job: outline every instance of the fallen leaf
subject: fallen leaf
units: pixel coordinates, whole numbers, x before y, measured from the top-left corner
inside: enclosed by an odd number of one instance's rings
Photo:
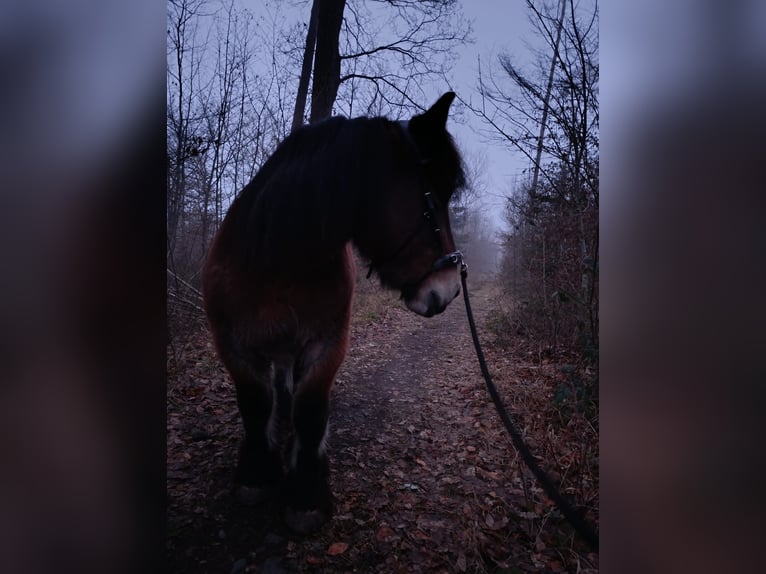
[[[461,572],[466,572],[467,567],[466,558],[465,554],[462,552],[460,552],[457,559],[456,565],[457,569]]]
[[[343,542],[337,542],[330,545],[327,551],[327,555],[334,556],[342,554],[347,550],[349,545]]]
[[[395,535],[392,529],[384,525],[379,528],[376,534],[376,540],[379,542],[383,542],[387,541],[390,537]]]
[[[322,558],[311,555],[307,555],[305,560],[308,564],[313,565],[319,565],[323,563],[323,559]]]
[[[549,568],[554,572],[558,573],[559,572],[564,572],[566,571],[562,563],[558,561],[554,561],[549,564]]]

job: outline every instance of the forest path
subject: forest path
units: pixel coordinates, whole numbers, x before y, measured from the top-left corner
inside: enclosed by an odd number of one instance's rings
[[[173,572],[268,572],[566,572],[558,552],[545,543],[555,534],[554,546],[571,546],[571,531],[565,524],[540,537],[541,496],[536,484],[528,481],[526,494],[519,462],[484,387],[475,356],[461,296],[440,315],[426,320],[397,305],[387,305],[382,313],[356,312],[348,355],[338,374],[332,397],[328,451],[336,510],[333,520],[312,536],[296,538],[283,526],[277,501],[256,510],[235,503],[230,483],[240,431],[232,387],[219,364],[211,368],[212,357],[198,359],[193,365],[209,376],[197,376],[191,389],[198,389],[194,408],[169,408],[168,478],[169,502],[169,564]],[[478,324],[485,324],[496,294],[490,283],[471,286],[472,303]],[[520,380],[511,361],[501,361],[499,384]],[[209,344],[198,342],[198,351],[210,354]],[[506,404],[513,413],[513,397],[506,396]],[[552,524],[561,521],[548,515]]]

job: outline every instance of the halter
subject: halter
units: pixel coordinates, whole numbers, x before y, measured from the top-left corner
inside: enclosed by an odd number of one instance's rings
[[[436,207],[432,197],[431,191],[426,191],[423,195],[425,207],[423,214],[423,220],[396,250],[393,254],[381,260],[375,261],[371,261],[366,279],[370,278],[375,268],[383,264],[393,261],[405,250],[419,233],[423,224],[429,223],[433,232],[442,248],[442,251],[446,251],[442,238],[441,231],[438,225],[435,214]],[[456,250],[445,254],[440,257],[433,263],[430,271],[420,279],[417,283],[419,283],[431,273],[436,272],[451,266],[456,266],[460,265],[464,267],[463,255],[461,251]],[[421,160],[421,165],[425,165],[425,161]]]
[[[445,251],[440,229],[436,221],[435,212],[435,205],[430,191],[426,191],[424,195],[426,205],[426,209],[423,215],[432,225],[432,229],[442,247],[442,250]],[[450,266],[456,266],[463,263],[463,256],[461,251],[457,250],[444,254],[433,263],[431,271],[435,272]]]

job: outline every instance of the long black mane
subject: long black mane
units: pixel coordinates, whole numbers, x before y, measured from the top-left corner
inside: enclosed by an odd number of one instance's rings
[[[350,119],[335,117],[317,124],[304,126],[287,137],[232,204],[223,230],[244,254],[246,264],[277,270],[302,263],[319,264],[322,256],[331,256],[355,235],[355,226],[365,225],[364,216],[372,204],[379,202],[394,179],[408,173],[415,177],[422,158],[400,124],[382,117]],[[456,151],[443,159],[450,166],[439,166],[440,173],[455,172],[454,181],[463,182],[462,168]],[[455,150],[448,135],[450,149]]]
[[[312,260],[328,246],[341,246],[353,236],[355,216],[360,204],[371,194],[378,193],[384,186],[394,164],[401,161],[394,152],[390,136],[385,131],[397,126],[383,118],[362,118],[350,119],[336,117],[314,125],[304,126],[286,138],[233,203],[229,212],[231,239],[245,249],[246,261],[270,268],[279,268],[282,261],[287,266],[303,259]]]

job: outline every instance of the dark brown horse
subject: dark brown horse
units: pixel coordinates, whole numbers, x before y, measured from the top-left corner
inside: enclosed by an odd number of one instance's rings
[[[459,266],[462,260],[451,235],[447,206],[453,192],[465,183],[460,156],[445,126],[454,92],[443,95],[429,110],[405,123],[380,118],[332,119],[300,129],[286,138],[230,207],[208,255],[203,278],[206,309],[219,355],[233,378],[245,431],[235,478],[243,493],[256,503],[280,487],[287,505],[286,522],[291,529],[304,533],[318,528],[332,514],[332,496],[328,481],[329,470],[325,448],[331,385],[347,350],[350,312],[355,276],[352,244],[365,256],[385,287],[399,290],[408,308],[426,318],[441,312],[460,291]]]

